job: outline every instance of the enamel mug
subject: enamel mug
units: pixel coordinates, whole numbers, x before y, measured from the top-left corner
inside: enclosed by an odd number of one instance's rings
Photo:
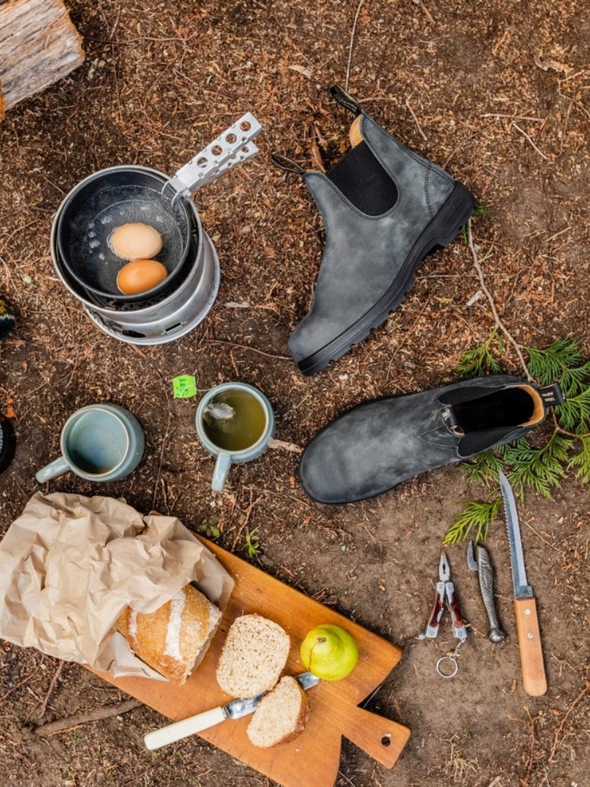
[[[37,472],[35,477],[40,484],[71,470],[80,477],[89,481],[108,482],[120,479],[131,473],[138,465],[143,455],[145,442],[142,429],[137,419],[127,410],[119,405],[109,404],[95,404],[81,408],[70,416],[63,427],[60,440],[61,456]]]
[[[200,402],[196,414],[196,428],[199,439],[206,450],[217,458],[212,480],[212,489],[217,492],[222,491],[233,463],[245,463],[257,458],[263,454],[267,449],[274,432],[274,415],[270,402],[259,390],[252,386],[242,383],[225,383],[208,391]],[[232,401],[232,395],[238,397],[245,394],[254,399],[262,409],[263,417],[259,436],[250,444],[235,450],[218,444],[211,438],[211,431],[207,425],[207,409],[225,399]]]

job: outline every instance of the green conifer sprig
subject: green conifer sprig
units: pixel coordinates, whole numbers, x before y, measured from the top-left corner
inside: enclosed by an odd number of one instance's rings
[[[453,374],[456,380],[471,379],[489,374],[498,374],[504,371],[501,361],[501,357],[504,352],[504,345],[501,338],[498,334],[497,329],[494,329],[485,343],[479,347],[466,351],[461,357],[460,361]]]
[[[590,437],[580,438],[582,445],[582,450],[576,455],[571,458],[568,465],[568,470],[574,469],[576,478],[583,484],[590,484]]]
[[[499,514],[502,499],[498,498],[483,502],[473,501],[466,504],[462,511],[448,531],[445,537],[444,544],[458,543],[472,537],[476,544],[487,539],[489,531],[489,525]]]
[[[523,498],[526,490],[530,489],[549,498],[571,470],[580,483],[590,484],[590,370],[590,361],[585,361],[583,344],[571,338],[559,339],[547,348],[523,348],[528,356],[527,368],[532,377],[542,386],[558,381],[568,401],[554,409],[557,426],[541,446],[535,447],[525,438],[493,450],[487,450],[459,466],[466,470],[470,481],[488,486],[487,499],[483,502],[472,501],[465,503],[445,536],[444,543],[455,543],[466,539],[475,531],[475,541],[485,540],[491,523],[500,511],[501,494],[498,482],[498,469],[504,470],[517,495]],[[459,379],[479,376],[483,374],[503,372],[502,357],[504,346],[495,329],[483,346],[465,352],[456,370]]]

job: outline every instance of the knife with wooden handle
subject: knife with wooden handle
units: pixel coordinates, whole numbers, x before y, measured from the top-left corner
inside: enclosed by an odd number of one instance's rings
[[[145,746],[150,750],[155,750],[197,733],[201,732],[228,719],[237,719],[254,712],[262,699],[268,692],[263,693],[252,698],[234,700],[226,705],[208,710],[148,733],[144,737]],[[296,680],[304,690],[311,688],[319,683],[320,679],[310,672],[306,672],[296,676]]]
[[[542,696],[547,690],[547,683],[543,659],[542,647],[535,599],[531,587],[527,582],[519,523],[514,495],[506,476],[500,470],[499,477],[504,502],[514,588],[514,601],[524,689],[530,696]]]

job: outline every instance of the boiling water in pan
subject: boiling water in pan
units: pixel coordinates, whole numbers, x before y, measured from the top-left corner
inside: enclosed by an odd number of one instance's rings
[[[160,192],[141,186],[125,186],[103,190],[92,198],[76,218],[76,226],[83,231],[77,254],[74,245],[81,235],[76,231],[72,232],[70,246],[72,257],[77,261],[80,274],[91,285],[108,292],[119,293],[116,283],[118,273],[127,262],[114,254],[107,241],[114,230],[124,224],[138,222],[151,226],[159,232],[163,241],[162,249],[155,258],[164,264],[170,273],[180,263],[184,249],[185,240],[179,226],[183,220],[180,213]]]

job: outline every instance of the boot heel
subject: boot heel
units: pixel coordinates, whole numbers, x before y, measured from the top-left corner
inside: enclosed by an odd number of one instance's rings
[[[442,207],[431,223],[428,229],[431,244],[446,247],[452,242],[462,227],[466,224],[473,213],[477,203],[472,193],[460,183],[456,183],[455,187]]]

